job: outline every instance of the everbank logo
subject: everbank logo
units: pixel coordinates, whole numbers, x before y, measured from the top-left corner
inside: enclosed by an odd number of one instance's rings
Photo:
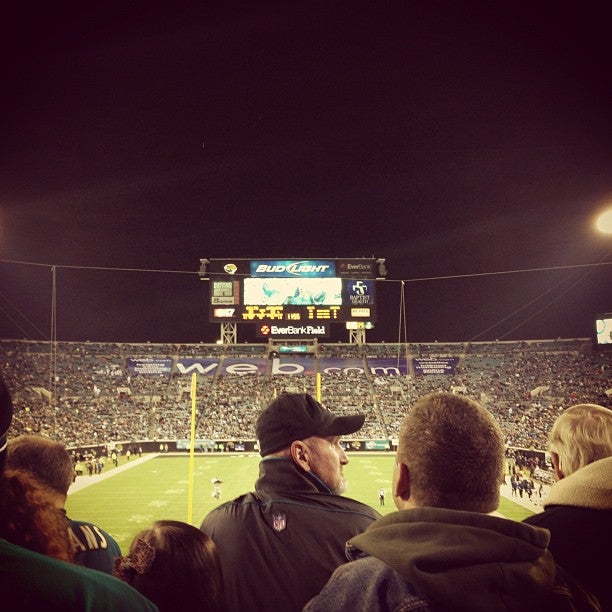
[[[270,328],[270,335],[322,335],[326,334],[326,329],[324,325],[314,326],[310,325],[300,326],[293,326],[291,325],[282,327],[280,326],[272,325]]]
[[[316,325],[287,325],[285,326],[269,324],[264,324],[258,327],[258,334],[264,337],[270,336],[275,337],[326,337],[329,333],[329,326],[324,324]]]

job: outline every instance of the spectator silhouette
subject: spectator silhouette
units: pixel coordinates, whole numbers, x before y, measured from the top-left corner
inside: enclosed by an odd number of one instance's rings
[[[25,435],[10,440],[7,451],[6,465],[8,469],[20,470],[34,475],[46,488],[54,505],[65,515],[64,509],[69,488],[73,481],[74,468],[72,458],[63,444],[41,436]],[[68,519],[69,535],[75,549],[75,560],[78,564],[112,574],[114,557],[121,556],[121,550],[114,538],[94,524],[87,522]]]
[[[142,612],[154,612],[157,607],[128,585],[106,574],[47,556],[8,541],[0,536],[0,588],[3,612],[31,611],[66,612],[107,612],[111,610]],[[7,388],[0,377],[0,523],[15,511],[11,506],[12,496],[5,494],[11,486],[11,476],[6,476],[4,468],[8,431],[12,418],[12,402]],[[36,524],[40,533],[45,533],[46,525],[41,522]]]
[[[344,546],[349,538],[361,532],[380,515],[370,507],[339,494],[346,488],[343,469],[349,460],[340,443],[340,436],[357,431],[363,424],[365,416],[357,414],[338,416],[327,410],[310,395],[302,393],[281,393],[260,415],[257,422],[257,434],[263,459],[260,464],[260,476],[255,485],[255,490],[215,509],[206,516],[200,528],[216,542],[219,551],[229,609],[235,611],[253,611],[268,610],[276,612],[300,610],[307,601],[320,590],[335,568],[345,561]]]
[[[304,611],[460,610],[474,612],[541,610],[563,610],[570,602],[576,610],[598,610],[597,603],[557,566],[547,548],[548,534],[546,530],[485,514],[497,509],[504,464],[504,444],[501,430],[489,412],[473,401],[453,394],[437,393],[420,398],[410,409],[402,424],[393,481],[393,495],[398,511],[382,518],[347,543],[347,556],[354,560],[338,568],[320,594],[308,603]]]
[[[220,564],[215,545],[211,539],[195,527],[183,522],[171,520],[160,520],[134,538],[128,555],[115,560],[114,575],[131,585],[157,605],[161,612],[173,612],[177,610],[196,610],[204,612],[224,612],[225,606]]]
[[[610,556],[612,549],[612,411],[599,405],[589,404],[579,404],[569,408],[555,421],[549,436],[549,449],[557,480],[551,488],[542,513],[527,518],[524,522],[548,529],[551,533],[550,549],[558,563],[562,566],[597,596],[604,610],[612,610],[612,583],[610,579]]]

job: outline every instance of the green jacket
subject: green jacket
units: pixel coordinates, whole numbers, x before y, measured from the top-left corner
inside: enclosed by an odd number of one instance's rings
[[[4,612],[22,611],[33,612],[129,612],[156,612],[158,608],[129,585],[105,573],[50,558],[0,539],[0,590],[2,601],[0,608]]]

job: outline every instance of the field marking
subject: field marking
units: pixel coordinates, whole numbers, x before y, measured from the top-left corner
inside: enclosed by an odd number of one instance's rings
[[[151,453],[135,459],[131,459],[124,464],[117,467],[113,468],[108,471],[101,474],[95,474],[91,476],[87,475],[77,476],[76,480],[71,485],[68,492],[68,496],[94,484],[98,483],[119,473],[157,457],[160,453]]]

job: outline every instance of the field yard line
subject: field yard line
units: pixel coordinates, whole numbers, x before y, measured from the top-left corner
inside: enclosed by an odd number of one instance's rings
[[[159,455],[156,453],[150,453],[138,458],[131,459],[124,464],[115,468],[113,468],[101,474],[95,474],[91,476],[85,475],[77,476],[76,480],[71,485],[68,492],[68,496],[74,493],[115,475],[121,472],[129,469],[137,465],[152,459]]]

